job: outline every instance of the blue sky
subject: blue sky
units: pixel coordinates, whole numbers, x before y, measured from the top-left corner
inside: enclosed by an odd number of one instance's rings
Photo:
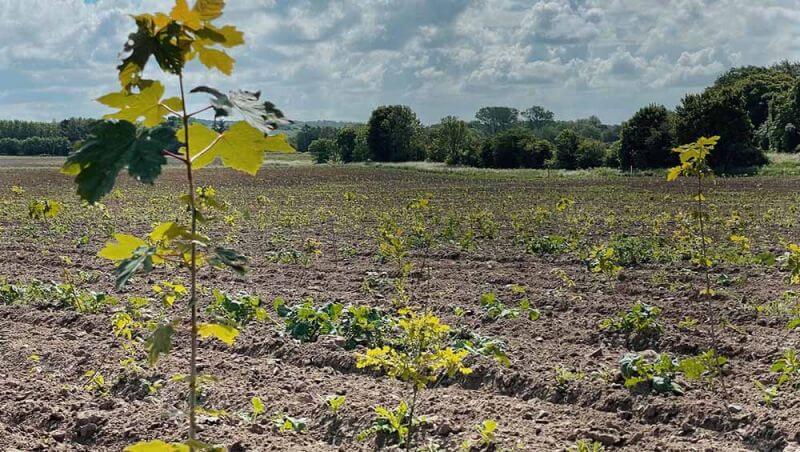
[[[235,76],[228,78],[193,65],[188,68],[188,83],[259,90],[295,119],[365,120],[376,105],[400,103],[410,105],[427,124],[451,113],[468,119],[483,105],[506,105],[522,108],[536,104],[546,106],[563,119],[595,115],[607,122],[623,121],[641,106],[654,101],[673,107],[685,93],[699,91],[729,67],[748,64],[765,65],[783,59],[800,60],[800,0],[343,0],[331,1],[285,0],[229,0],[226,20],[245,31],[248,44],[232,52],[238,61]],[[47,120],[73,116],[99,116],[106,111],[92,99],[115,89],[117,56],[133,24],[127,14],[171,9],[172,2],[167,0],[0,0],[0,117]]]

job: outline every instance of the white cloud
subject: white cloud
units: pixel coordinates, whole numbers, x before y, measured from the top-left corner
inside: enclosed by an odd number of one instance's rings
[[[800,13],[795,0],[527,0],[229,0],[225,19],[245,31],[248,45],[231,51],[238,61],[234,77],[228,78],[191,66],[187,83],[260,89],[293,117],[365,120],[376,104],[408,103],[429,123],[448,113],[470,118],[481,105],[510,105],[522,108],[542,103],[564,117],[596,115],[609,122],[623,120],[642,105],[654,101],[674,105],[686,91],[699,91],[730,66],[800,59]],[[116,56],[133,25],[128,13],[169,9],[173,0],[99,0],[94,4],[81,0],[0,0],[0,104],[3,117],[53,119],[76,115],[100,116],[104,109],[90,99],[116,88]]]

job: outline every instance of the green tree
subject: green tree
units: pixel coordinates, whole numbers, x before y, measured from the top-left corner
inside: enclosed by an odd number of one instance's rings
[[[762,151],[755,146],[753,128],[740,96],[732,89],[717,89],[707,90],[701,94],[691,94],[684,97],[680,105],[676,108],[675,123],[675,135],[677,143],[691,143],[704,136],[721,136],[714,153],[709,156],[709,164],[716,170],[725,172],[740,168],[764,165],[767,161]]]
[[[558,135],[555,140],[556,153],[555,156],[556,164],[559,168],[566,169],[576,169],[578,166],[578,149],[581,139],[576,132],[571,129],[563,129]]]
[[[456,164],[463,163],[463,156],[474,143],[477,139],[475,132],[471,129],[465,121],[461,120],[454,116],[446,116],[441,120],[439,125],[434,129],[434,136],[432,148],[435,149],[433,160],[438,161],[444,161],[451,164]]]
[[[548,110],[541,106],[533,106],[520,113],[525,119],[528,126],[534,129],[536,129],[553,122],[555,117],[553,112]]]
[[[475,116],[479,123],[481,128],[487,135],[492,136],[500,132],[510,129],[518,124],[519,112],[517,109],[508,107],[483,107],[478,110]]]
[[[367,143],[372,161],[404,161],[415,160],[423,158],[417,137],[420,131],[420,123],[416,115],[408,106],[398,105],[377,107],[373,112],[368,123]]]
[[[584,139],[579,144],[578,149],[577,168],[591,168],[603,166],[605,161],[607,145],[599,140],[589,139]]]
[[[672,151],[675,141],[671,131],[670,113],[664,106],[651,104],[640,109],[627,121],[621,127],[620,152],[619,157],[622,168],[626,169],[631,167],[639,169],[646,168],[657,168],[671,166],[677,162],[677,157]]]
[[[308,148],[308,152],[315,156],[315,163],[326,163],[336,158],[339,148],[334,140],[326,138],[321,138],[312,142]]]
[[[785,93],[773,101],[770,114],[769,123],[767,128],[769,148],[776,152],[798,152],[800,147],[800,80],[797,81],[787,93]]]
[[[354,161],[355,153],[358,137],[358,133],[354,127],[344,127],[338,131],[336,138],[336,144],[338,148],[338,155],[340,162],[347,163]]]
[[[500,168],[542,168],[545,162],[552,157],[552,146],[546,141],[537,139],[530,130],[518,127],[500,133],[488,140],[486,145],[490,148],[492,157],[490,166]]]

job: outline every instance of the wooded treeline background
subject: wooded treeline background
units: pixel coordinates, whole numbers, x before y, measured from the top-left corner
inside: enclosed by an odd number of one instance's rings
[[[402,105],[380,106],[373,111],[367,123],[342,123],[327,121],[300,123],[286,131],[297,151],[313,153],[317,162],[388,161],[392,162],[425,160],[480,167],[507,168],[554,168],[573,169],[603,166],[626,169],[646,169],[673,166],[678,160],[671,148],[704,136],[720,135],[721,139],[710,160],[715,169],[725,171],[759,166],[767,163],[765,152],[800,152],[800,63],[783,62],[767,67],[748,66],[730,69],[700,94],[687,94],[673,111],[655,103],[645,106],[620,125],[603,124],[596,116],[574,120],[561,120],[543,106],[533,106],[521,109],[504,106],[481,107],[472,120],[466,121],[450,115],[429,126],[422,125],[412,109]],[[93,119],[71,118],[58,122],[0,121],[0,155],[66,155],[90,134]],[[225,123],[217,122],[214,128],[225,129]]]

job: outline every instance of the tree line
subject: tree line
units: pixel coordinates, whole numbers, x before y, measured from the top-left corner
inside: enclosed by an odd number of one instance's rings
[[[597,117],[569,121],[557,120],[552,112],[538,105],[522,111],[509,107],[484,107],[477,112],[475,120],[468,122],[449,115],[432,126],[423,126],[414,112],[407,105],[380,106],[373,111],[368,123],[352,125],[341,128],[303,126],[292,139],[297,151],[313,153],[317,162],[337,161],[341,162],[366,161],[393,162],[426,160],[481,167],[514,168],[540,168],[548,165],[570,169],[602,166],[607,164],[609,146],[619,139],[619,126],[603,124]]]
[[[0,120],[0,155],[28,156],[33,155],[53,155],[66,156],[73,150],[76,145],[88,137],[95,120],[83,118],[72,118],[57,122],[43,122],[12,120]]]
[[[480,108],[470,122],[449,115],[431,126],[423,126],[411,108],[401,105],[382,106],[375,109],[367,123],[340,128],[303,126],[292,140],[298,151],[313,153],[318,162],[380,161],[389,162],[424,160],[481,167],[506,168],[554,168],[573,169],[603,166],[625,169],[669,168],[677,163],[677,155],[671,149],[700,137],[718,135],[722,137],[709,161],[715,170],[723,172],[763,165],[767,162],[765,152],[800,152],[800,63],[782,62],[768,67],[750,66],[730,69],[701,93],[685,95],[673,111],[657,103],[645,106],[620,125],[604,125],[597,117],[568,121],[556,119],[554,113],[539,105],[522,110],[501,105]]]

